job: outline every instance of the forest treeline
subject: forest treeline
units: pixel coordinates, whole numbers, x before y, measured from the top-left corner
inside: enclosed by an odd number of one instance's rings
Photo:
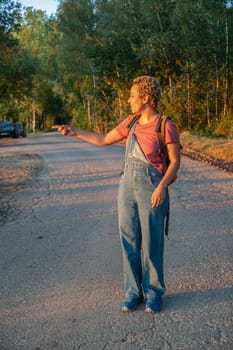
[[[164,95],[158,110],[171,116],[181,132],[187,130],[195,133],[233,136],[232,118],[233,114],[233,1],[211,0],[60,0],[56,14],[49,17],[45,12],[30,7],[24,8],[16,1],[0,0],[0,121],[10,120],[16,122],[21,122],[34,131],[49,129],[53,123],[72,123],[77,126],[103,132],[109,130],[130,113],[128,104],[129,90],[133,78],[140,75],[153,75],[160,81]]]

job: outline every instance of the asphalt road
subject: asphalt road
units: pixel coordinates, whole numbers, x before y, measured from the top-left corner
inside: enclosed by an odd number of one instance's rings
[[[124,147],[120,145],[105,147],[97,147],[76,139],[66,138],[55,132],[18,139],[0,140],[0,292],[0,350],[7,350],[178,350],[229,350],[233,348],[232,300],[232,289],[233,175],[190,159],[183,157],[178,179],[170,188],[171,200],[171,216],[170,239],[166,240],[165,257],[165,271],[167,289],[162,312],[156,316],[145,314],[142,305],[137,311],[127,314],[120,312],[120,305],[124,298],[121,253],[117,224],[117,211],[116,204],[119,175],[123,165]]]

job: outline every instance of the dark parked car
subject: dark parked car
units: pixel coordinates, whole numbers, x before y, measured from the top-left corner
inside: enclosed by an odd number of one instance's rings
[[[25,137],[26,135],[26,133],[23,125],[21,124],[15,124],[14,127],[15,128],[14,133],[15,133],[14,137],[18,137],[20,136]]]
[[[19,138],[17,137],[21,136],[25,137],[26,135],[25,129],[24,128],[22,124],[15,124],[11,122],[2,122],[4,123],[0,123],[0,136],[10,136],[14,138]]]

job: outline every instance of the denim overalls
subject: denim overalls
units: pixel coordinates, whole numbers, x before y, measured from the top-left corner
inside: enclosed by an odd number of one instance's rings
[[[164,228],[168,205],[168,191],[164,203],[158,207],[154,208],[151,207],[151,195],[155,188],[159,183],[163,175],[161,171],[156,169],[149,164],[137,143],[135,136],[131,132],[126,147],[126,152],[124,172],[120,181],[118,199],[119,226],[120,238],[122,247],[123,259],[124,283],[125,293],[127,298],[143,296],[148,299],[152,299],[164,294],[165,290],[164,274],[163,270],[164,236]]]

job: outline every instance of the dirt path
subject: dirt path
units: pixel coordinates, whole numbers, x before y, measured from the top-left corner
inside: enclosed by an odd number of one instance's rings
[[[0,189],[1,218],[0,275],[0,350],[46,350],[55,349],[74,350],[78,349],[99,350],[169,350],[232,349],[232,229],[233,225],[232,212],[233,203],[232,198],[233,178],[231,174],[184,157],[178,180],[170,189],[172,205],[170,239],[166,242],[165,265],[167,289],[162,313],[155,317],[144,313],[143,307],[134,313],[125,315],[118,310],[123,298],[121,253],[118,235],[116,202],[119,174],[122,168],[124,150],[122,146],[100,148],[53,133],[13,140],[0,145],[0,168],[1,172]]]

